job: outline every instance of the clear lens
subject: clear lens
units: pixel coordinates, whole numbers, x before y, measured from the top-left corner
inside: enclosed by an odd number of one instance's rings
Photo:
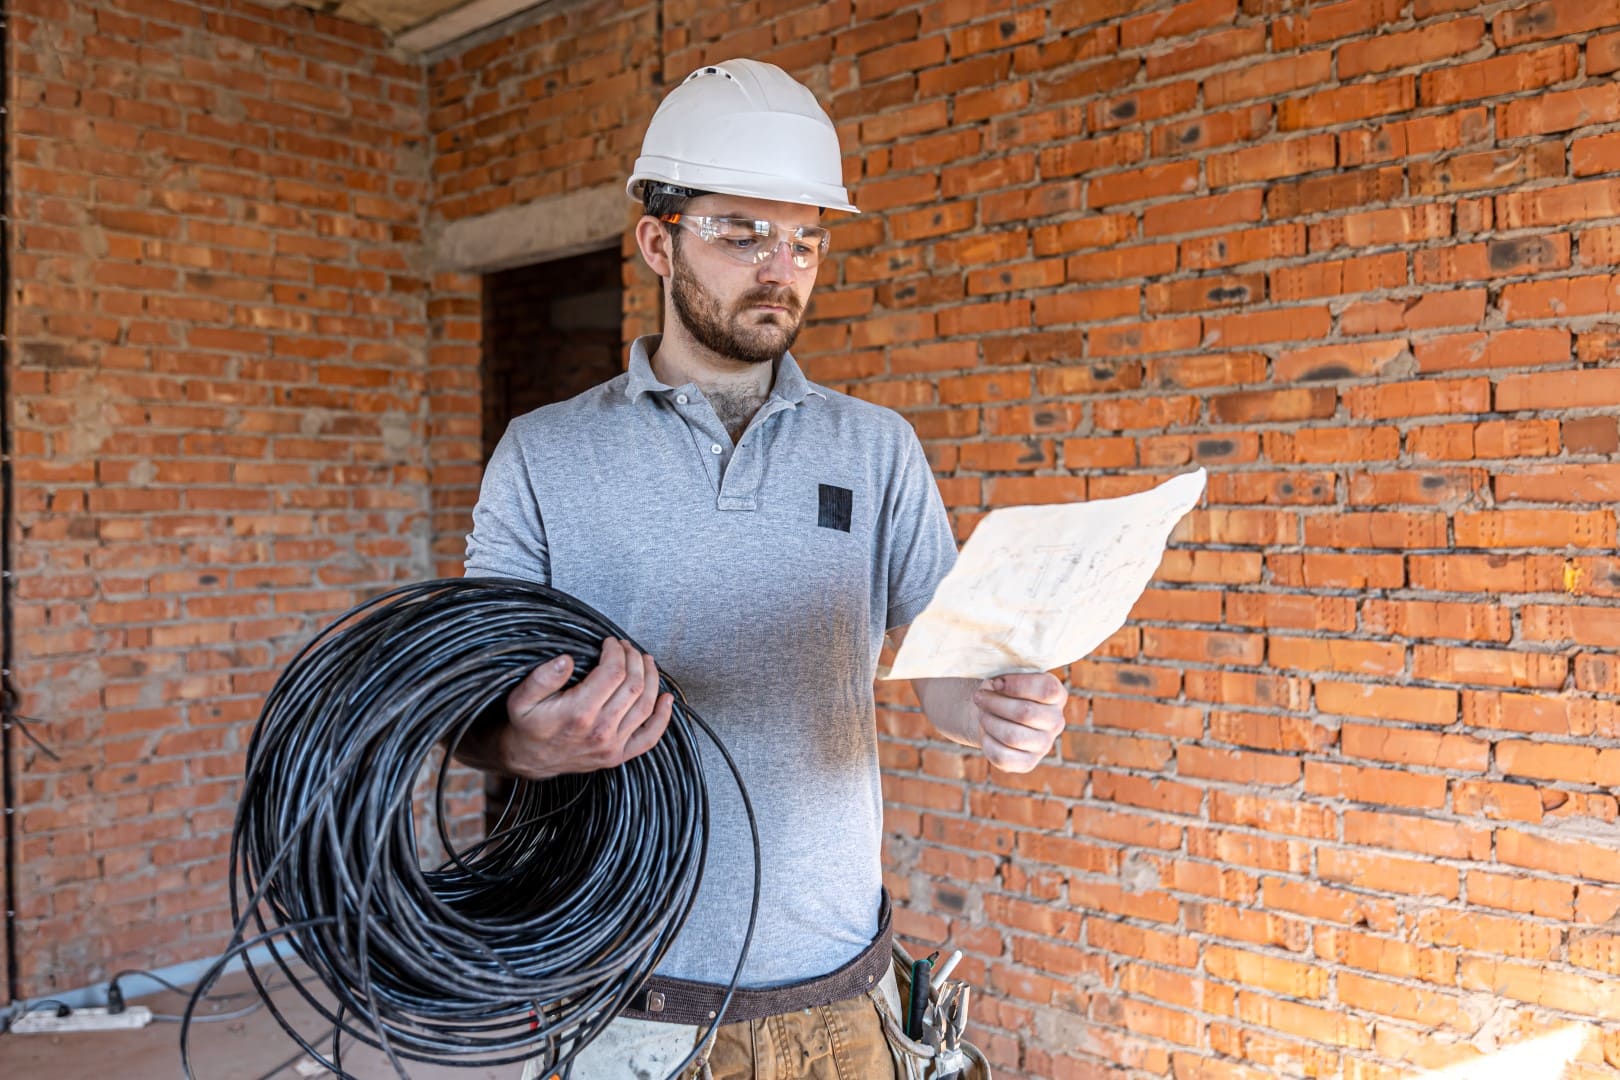
[[[791,262],[800,269],[815,268],[830,245],[830,233],[819,226],[786,226],[767,220],[727,217],[716,217],[669,214],[661,220],[683,227],[712,247],[741,263],[755,265],[767,261],[781,245],[787,245]]]

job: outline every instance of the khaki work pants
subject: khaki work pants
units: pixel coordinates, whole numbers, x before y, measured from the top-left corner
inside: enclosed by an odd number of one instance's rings
[[[894,1051],[885,1032],[881,1009],[888,1007],[891,1017],[899,1013],[900,997],[892,972],[878,990],[839,1002],[753,1021],[722,1025],[706,1056],[707,1066],[694,1065],[683,1075],[698,1080],[831,1080],[890,1080],[898,1075]],[[707,1029],[632,1019],[617,1019],[576,1060],[570,1080],[666,1080]],[[539,1064],[530,1061],[522,1080],[539,1080]]]

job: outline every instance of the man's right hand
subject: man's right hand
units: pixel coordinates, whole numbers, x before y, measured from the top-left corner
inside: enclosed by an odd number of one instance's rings
[[[673,695],[659,692],[658,672],[651,656],[641,654],[627,641],[604,639],[597,665],[575,686],[562,690],[573,669],[573,659],[565,655],[535,668],[506,698],[507,723],[491,734],[488,752],[467,755],[472,763],[531,781],[615,767],[647,751],[662,737],[670,719]]]

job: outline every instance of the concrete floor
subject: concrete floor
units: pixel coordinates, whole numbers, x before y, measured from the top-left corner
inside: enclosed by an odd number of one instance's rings
[[[178,1045],[179,1023],[155,1022],[140,1030],[59,1034],[6,1034],[0,1037],[0,1080],[179,1080],[183,1075]],[[334,1075],[312,1064],[280,1028],[266,1008],[245,1017],[194,1026],[191,1041],[194,1080],[296,1080]],[[411,1080],[519,1080],[520,1065],[468,1069],[406,1063]],[[398,1075],[378,1051],[346,1041],[343,1047],[343,1068],[364,1080],[392,1080]],[[306,1038],[331,1029],[293,990],[285,989],[274,998]],[[180,1015],[186,1002],[178,995],[165,993],[131,1000],[158,1013]],[[245,974],[239,972],[222,979],[215,993],[254,992]],[[242,1009],[256,1000],[251,996],[216,1003],[215,1013]],[[277,972],[275,983],[285,981]]]

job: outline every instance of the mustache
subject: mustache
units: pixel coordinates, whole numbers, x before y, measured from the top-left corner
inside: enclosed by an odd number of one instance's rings
[[[799,314],[802,306],[798,297],[791,289],[775,289],[767,287],[760,287],[745,293],[739,302],[739,307],[746,307],[757,304],[765,304],[783,307],[795,316]]]

